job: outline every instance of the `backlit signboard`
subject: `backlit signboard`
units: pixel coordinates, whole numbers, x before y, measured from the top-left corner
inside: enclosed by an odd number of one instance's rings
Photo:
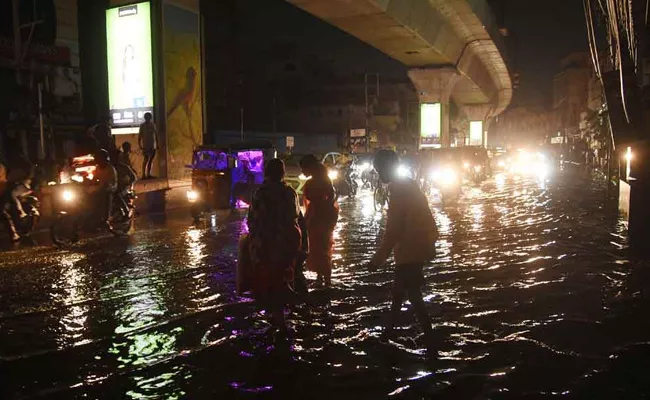
[[[442,110],[440,103],[422,103],[420,107],[421,122],[420,127],[420,147],[440,147],[441,144]]]
[[[470,121],[470,129],[469,146],[483,146],[483,121]]]
[[[113,132],[131,132],[126,127],[136,126],[143,122],[145,112],[154,112],[153,83],[151,15],[151,7],[148,1],[135,4],[106,9],[107,57],[109,96],[109,105],[114,127],[118,128]]]

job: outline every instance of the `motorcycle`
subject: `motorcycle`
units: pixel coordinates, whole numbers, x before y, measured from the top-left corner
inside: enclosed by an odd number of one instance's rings
[[[354,177],[354,173],[350,167],[346,166],[347,167],[331,168],[328,172],[328,176],[332,182],[334,186],[337,196],[344,195],[355,196],[358,190],[358,185]]]
[[[378,177],[377,173],[372,166],[368,163],[364,163],[357,168],[360,172],[360,177],[362,184],[362,188],[369,188],[374,191],[376,189],[378,181]]]
[[[447,166],[442,166],[431,171],[429,176],[427,177],[428,181],[425,185],[430,188],[434,188],[438,190],[443,205],[452,204],[458,201],[461,191],[462,177],[458,174],[454,168]]]
[[[476,164],[478,165],[471,165],[465,169],[469,170],[468,171],[468,175],[471,182],[475,185],[480,185],[480,184],[485,178],[484,168],[480,165]]]
[[[344,166],[336,170],[337,171],[335,179],[333,181],[337,193],[351,196],[355,197],[358,191],[358,187],[356,171],[350,166]],[[338,179],[340,175],[343,175],[343,179]]]
[[[115,236],[125,236],[129,234],[133,227],[136,214],[134,202],[136,197],[133,188],[129,188],[124,194],[116,195],[112,202],[110,211],[109,224],[105,225],[96,208],[92,206],[93,201],[89,201],[91,197],[88,193],[88,186],[83,184],[61,185],[55,193],[53,204],[54,214],[54,221],[50,228],[50,235],[53,243],[57,246],[64,246],[78,242],[81,230],[87,232],[101,230],[106,230]]]
[[[358,192],[359,186],[357,180],[358,180],[358,176],[356,170],[353,168],[349,167],[346,172],[346,180],[350,186],[351,190],[351,196],[355,196]]]

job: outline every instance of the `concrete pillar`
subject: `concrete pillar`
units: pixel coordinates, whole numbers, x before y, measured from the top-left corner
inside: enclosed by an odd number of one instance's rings
[[[435,138],[434,142],[436,146],[445,147],[450,147],[451,142],[450,133],[450,118],[449,101],[453,89],[460,76],[456,70],[452,68],[420,68],[409,70],[408,75],[416,88],[422,110],[422,104],[440,104],[440,138]],[[421,128],[421,143],[423,138]]]
[[[476,105],[463,105],[462,110],[468,118],[470,122],[468,136],[470,139],[469,145],[479,145],[487,148],[487,122],[494,108],[491,104],[478,104]],[[480,143],[476,138],[478,127],[480,124]]]

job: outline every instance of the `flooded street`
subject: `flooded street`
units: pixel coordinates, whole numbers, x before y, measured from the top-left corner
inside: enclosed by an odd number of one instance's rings
[[[622,227],[613,208],[607,205],[604,183],[577,171],[566,171],[544,182],[498,175],[477,187],[466,187],[458,205],[444,208],[434,196],[430,201],[440,232],[436,262],[425,268],[425,298],[440,340],[438,358],[426,358],[418,326],[407,311],[395,342],[385,343],[378,340],[390,302],[391,268],[383,268],[370,274],[364,267],[372,255],[386,215],[375,212],[369,192],[341,201],[341,217],[336,232],[334,286],[330,292],[312,291],[309,304],[296,307],[289,317],[292,334],[289,348],[277,348],[266,334],[268,325],[250,300],[237,298],[234,292],[237,239],[245,225],[244,219],[222,216],[193,227],[186,212],[167,216],[166,220],[141,220],[137,230],[130,238],[97,237],[65,251],[44,246],[9,251],[0,254],[0,399],[44,398],[63,399],[286,398],[335,399],[422,398],[456,399],[589,398],[650,398],[650,275],[644,262],[629,258]]]

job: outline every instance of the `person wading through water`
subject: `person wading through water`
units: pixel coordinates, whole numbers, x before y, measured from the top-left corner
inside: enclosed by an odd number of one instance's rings
[[[332,182],[328,176],[327,168],[312,155],[307,155],[300,160],[300,164],[303,174],[310,178],[303,188],[304,201],[306,210],[305,215],[305,223],[308,235],[309,249],[306,263],[307,269],[314,271],[318,274],[318,282],[326,287],[331,286],[332,262],[332,255],[334,242],[333,235],[338,219],[339,208]]]
[[[421,289],[424,284],[423,267],[435,257],[435,243],[438,238],[438,231],[426,197],[414,180],[407,178],[398,178],[397,173],[399,159],[395,152],[381,149],[375,156],[373,163],[381,181],[389,184],[389,205],[386,228],[380,246],[369,265],[371,271],[385,263],[392,252],[395,260],[395,277],[392,290],[392,304],[388,322],[383,335],[384,340],[393,337],[395,325],[405,298],[409,299],[424,333],[428,347],[433,345],[433,332],[429,315],[422,297]]]

